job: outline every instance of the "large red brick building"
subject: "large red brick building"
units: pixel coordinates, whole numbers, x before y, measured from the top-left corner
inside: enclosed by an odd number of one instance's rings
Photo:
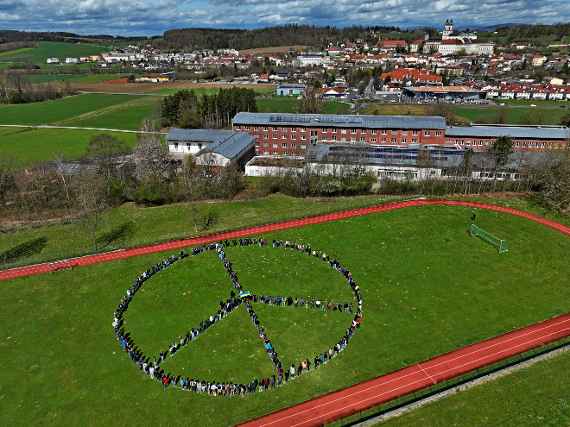
[[[512,139],[514,151],[543,151],[566,148],[570,139],[570,132],[568,128],[559,126],[519,126],[499,125],[447,126],[444,118],[437,116],[375,116],[248,113],[243,112],[236,115],[233,121],[233,130],[247,132],[255,138],[256,155],[287,156],[304,156],[309,144],[313,143],[326,144],[363,144],[384,146],[433,145],[451,145],[474,151],[487,151],[496,139],[505,135]]]
[[[535,152],[564,149],[567,145],[570,139],[570,133],[568,128],[560,126],[529,126],[489,125],[472,125],[474,126],[455,127],[451,126],[446,129],[446,144],[455,145],[465,149],[469,149],[473,151],[487,151],[499,137],[508,137],[512,140],[513,146],[513,151],[522,152]]]
[[[247,113],[243,112],[237,114],[232,121],[234,130],[247,132],[254,136],[256,143],[256,155],[304,156],[308,143],[346,143],[380,145],[434,144],[442,146],[445,142],[445,135],[446,123],[444,118],[437,116],[372,116],[338,115],[284,114],[258,113]]]

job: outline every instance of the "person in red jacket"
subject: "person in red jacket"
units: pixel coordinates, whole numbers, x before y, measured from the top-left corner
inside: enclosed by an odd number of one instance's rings
[[[170,380],[169,376],[165,375],[163,375],[162,380],[164,390],[170,384]]]

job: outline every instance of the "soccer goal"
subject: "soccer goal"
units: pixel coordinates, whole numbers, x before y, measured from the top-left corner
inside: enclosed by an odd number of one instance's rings
[[[499,253],[502,254],[508,252],[508,246],[507,241],[500,239],[488,232],[483,229],[472,223],[469,230],[471,236],[478,237],[484,241],[496,247]]]

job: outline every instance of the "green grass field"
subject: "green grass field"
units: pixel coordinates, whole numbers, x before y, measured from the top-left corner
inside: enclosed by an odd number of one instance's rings
[[[60,121],[59,124],[70,126],[74,126],[104,128],[134,130],[139,130],[144,120],[150,118],[160,118],[160,98],[149,96],[129,96],[125,101],[76,116],[72,118]],[[110,95],[119,97],[122,95]],[[93,96],[91,95],[82,95],[85,96]]]
[[[142,376],[114,342],[111,324],[113,310],[134,277],[165,255],[154,255],[2,283],[0,294],[2,339],[0,343],[0,363],[3,368],[1,424],[28,425],[38,420],[47,425],[74,424],[189,424],[228,425],[329,392],[509,330],[569,311],[570,291],[567,285],[570,266],[566,261],[570,240],[556,232],[520,218],[484,211],[477,213],[480,226],[509,240],[510,253],[502,256],[484,242],[469,237],[466,228],[471,210],[457,207],[422,207],[390,212],[271,234],[266,236],[309,243],[345,263],[360,284],[364,301],[364,324],[345,352],[328,364],[275,391],[234,399],[214,398],[172,390],[163,391],[161,386]],[[196,319],[206,318],[229,288],[221,266],[210,253],[186,260],[150,281],[126,313],[127,326],[142,348],[153,352],[191,326]],[[229,248],[227,252],[244,288],[261,293],[346,298],[346,289],[324,264],[295,253],[267,248]],[[255,332],[248,319],[237,311],[172,359],[172,369],[220,380],[249,377],[266,372],[269,362],[256,345]],[[314,311],[295,311],[265,307],[258,312],[284,361],[300,356],[311,357],[335,342],[343,319],[315,315]],[[551,379],[537,378],[543,384]]]
[[[439,426],[459,426],[468,425],[474,427],[494,425],[518,427],[545,426],[570,426],[570,386],[564,373],[570,371],[570,354],[566,353],[553,359],[547,360],[510,375],[449,397],[379,425],[389,427],[418,426],[422,425]]]
[[[45,161],[54,160],[57,156],[61,156],[66,160],[72,160],[80,158],[85,154],[88,143],[93,136],[109,132],[98,131],[45,129],[8,128],[0,128],[0,154],[4,157],[15,161],[18,166],[28,166]],[[116,138],[125,141],[129,146],[134,147],[136,140],[136,134],[131,134],[115,132],[111,134]]]
[[[75,74],[53,73],[48,73],[44,74],[32,74],[25,77],[32,83],[63,82],[89,84],[100,83],[109,80],[118,79],[128,77],[128,75],[116,73],[83,74]]]
[[[60,61],[64,61],[66,57],[77,57],[95,55],[111,50],[109,46],[86,43],[46,42],[39,42],[37,47],[29,48],[24,48],[0,53],[0,60],[4,61],[25,62],[35,64],[42,67],[54,69],[59,66],[53,65],[46,65],[47,58],[56,57],[60,59]]]
[[[514,104],[512,105],[503,107],[495,106],[473,106],[453,105],[449,107],[458,119],[467,123],[471,122],[482,123],[499,123],[502,118],[504,118],[506,124],[532,124],[559,125],[561,118],[569,114],[569,110],[561,107],[567,104],[557,104],[558,108],[549,103],[541,104],[537,104],[537,107],[531,107],[523,103]],[[374,104],[370,104],[362,113],[367,114],[398,115],[427,115],[434,114],[431,106],[423,105]]]
[[[57,100],[25,104],[0,104],[0,124],[23,124],[27,125],[50,124],[55,124],[61,121],[66,120],[123,103],[136,100],[139,97],[127,95],[85,94],[62,98]]]
[[[14,105],[0,105],[0,124],[38,125],[42,124],[81,127],[134,130],[139,129],[144,119],[158,116],[159,98],[148,96],[114,95],[100,94],[84,94],[46,102]],[[88,130],[4,128],[0,128],[0,154],[15,159],[20,165],[25,166],[44,161],[53,160],[56,155],[61,154],[66,159],[77,159],[84,154],[89,140],[95,135],[109,132]],[[136,135],[117,132],[112,132],[113,136],[125,141],[133,147],[136,140]]]
[[[455,106],[452,109],[458,116],[472,122],[483,123],[497,123],[500,113],[500,108],[506,108],[505,118],[507,124],[532,124],[559,125],[562,118],[568,114],[568,110],[560,108],[556,109],[549,107],[523,107],[522,105],[515,108],[501,107],[477,107]]]
[[[198,235],[193,224],[194,209],[202,215],[210,213],[216,217],[216,221],[206,232],[211,233],[288,219],[381,203],[390,198],[376,196],[342,197],[327,199],[302,199],[277,194],[262,198],[239,201],[222,201],[215,203],[184,203],[153,207],[139,207],[133,204],[126,204],[106,211],[101,220],[101,226],[97,232],[97,236],[101,236],[131,221],[135,224],[132,233],[106,247],[99,247],[98,250],[111,250],[120,247],[141,245]],[[95,251],[92,234],[81,220],[39,227],[21,228],[15,231],[0,233],[0,253],[27,241],[43,237],[47,239],[47,244],[41,253],[17,260],[18,264],[39,262],[81,255]],[[0,265],[4,269],[10,265]]]
[[[258,99],[257,104],[259,112],[268,113],[296,113],[297,111],[298,100],[294,97],[283,97],[273,96],[275,97]],[[336,101],[328,101],[323,104],[322,112],[325,114],[346,114],[350,112],[350,107],[348,104]]]

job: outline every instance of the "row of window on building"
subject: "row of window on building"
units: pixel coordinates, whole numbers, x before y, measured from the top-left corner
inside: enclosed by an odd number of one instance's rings
[[[514,140],[513,143],[513,147],[518,148],[538,148],[543,149],[548,147],[553,148],[563,148],[564,144],[560,143],[539,141],[533,140]],[[449,139],[446,143],[452,144],[456,144],[461,146],[470,147],[486,147],[492,144],[495,140],[475,140],[453,139]]]
[[[420,130],[386,129],[358,129],[354,128],[350,129],[340,128],[323,128],[310,130],[310,136],[316,136],[324,134],[337,135],[346,135],[375,136],[379,134],[384,135],[408,135],[417,136],[423,133],[424,136],[443,136],[443,130],[430,130],[426,129],[421,131]],[[284,138],[289,135],[293,136],[299,134],[303,137],[303,135],[307,135],[309,131],[304,128],[274,127],[260,127],[236,126],[234,130],[246,131],[255,134],[265,134],[271,132],[273,138],[280,136]]]

